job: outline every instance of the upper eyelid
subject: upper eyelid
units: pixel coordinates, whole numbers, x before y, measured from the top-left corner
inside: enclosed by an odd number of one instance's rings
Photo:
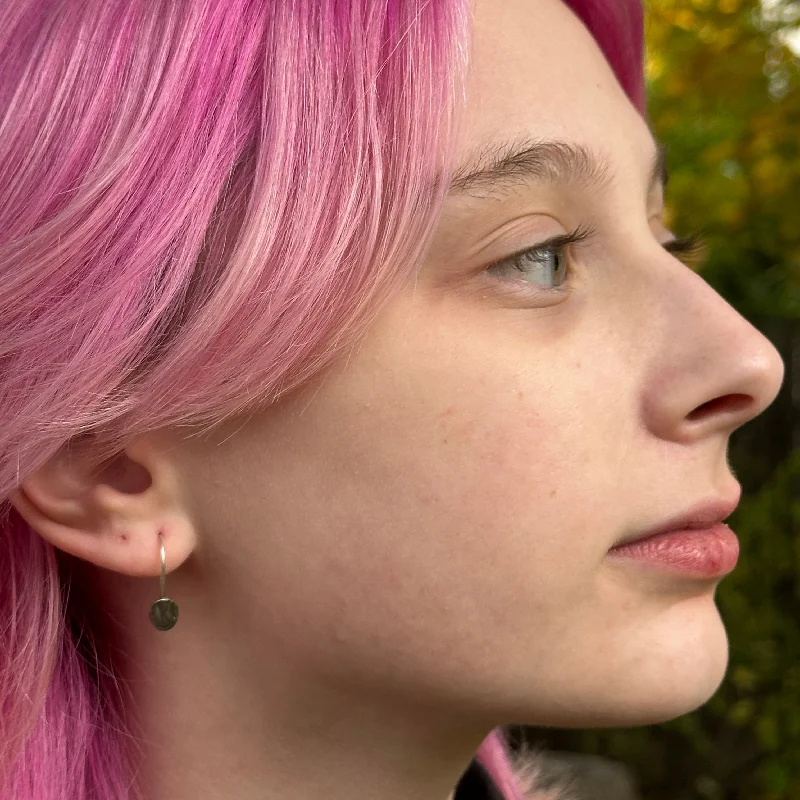
[[[560,234],[535,245],[521,249],[489,264],[484,269],[488,269],[508,263],[528,254],[543,251],[556,251],[570,247],[578,247],[590,241],[599,232],[594,227],[583,229],[581,225],[574,233]],[[703,259],[707,249],[707,241],[702,231],[680,237],[669,231],[672,238],[664,242],[658,242],[659,246],[671,253],[680,259],[681,255],[692,255],[697,259]],[[583,232],[581,238],[574,238]]]
[[[580,222],[574,231],[552,236],[538,243],[518,249],[498,259],[493,260],[487,267],[498,265],[526,254],[540,250],[551,250],[566,247],[578,247],[590,243],[599,234],[599,228],[591,223]],[[666,208],[662,206],[658,211],[648,217],[648,222],[658,221],[672,238],[666,242],[658,242],[663,247],[673,242],[679,244],[696,238],[695,235],[684,237],[678,237],[665,225],[663,218]],[[577,233],[580,238],[573,240]]]
[[[568,233],[551,237],[538,245],[535,245],[527,249],[534,250],[539,248],[546,249],[556,249],[564,247],[569,247],[578,246],[591,241],[598,234],[598,228],[587,223],[580,223],[577,228]]]
[[[487,268],[499,265],[531,252],[550,250],[557,250],[563,248],[580,246],[596,235],[597,228],[581,225],[573,231],[575,232],[557,235],[527,247],[521,248],[486,265]]]

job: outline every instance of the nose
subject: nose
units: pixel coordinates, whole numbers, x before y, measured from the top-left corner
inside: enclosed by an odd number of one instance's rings
[[[780,354],[773,344],[714,290],[702,277],[687,267],[673,261],[671,269],[661,274],[668,276],[660,283],[658,297],[648,310],[655,314],[657,347],[644,399],[644,412],[647,424],[659,437],[685,444],[715,435],[728,436],[739,427],[760,414],[775,400],[784,379],[785,366]]]

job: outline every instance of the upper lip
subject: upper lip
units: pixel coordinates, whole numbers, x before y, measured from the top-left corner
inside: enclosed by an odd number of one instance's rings
[[[688,511],[670,518],[643,532],[636,533],[622,539],[614,544],[615,547],[662,534],[681,530],[704,529],[720,523],[732,513],[738,505],[741,493],[739,492],[735,498],[728,500],[717,498],[704,501],[697,504]]]

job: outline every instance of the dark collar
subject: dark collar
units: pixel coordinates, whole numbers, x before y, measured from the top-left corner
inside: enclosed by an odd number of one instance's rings
[[[457,784],[453,800],[506,800],[485,769],[475,757]]]

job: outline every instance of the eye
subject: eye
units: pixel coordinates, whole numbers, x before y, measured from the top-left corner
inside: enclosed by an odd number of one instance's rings
[[[539,286],[543,289],[557,291],[567,282],[570,274],[566,250],[568,246],[584,240],[593,234],[593,229],[576,229],[571,233],[553,237],[535,246],[518,252],[487,267],[486,272],[500,277],[526,281]]]
[[[486,270],[493,274],[534,282],[546,288],[557,288],[565,281],[567,274],[567,260],[564,246],[558,248],[551,246],[537,246],[520,252],[513,256],[492,265]]]

